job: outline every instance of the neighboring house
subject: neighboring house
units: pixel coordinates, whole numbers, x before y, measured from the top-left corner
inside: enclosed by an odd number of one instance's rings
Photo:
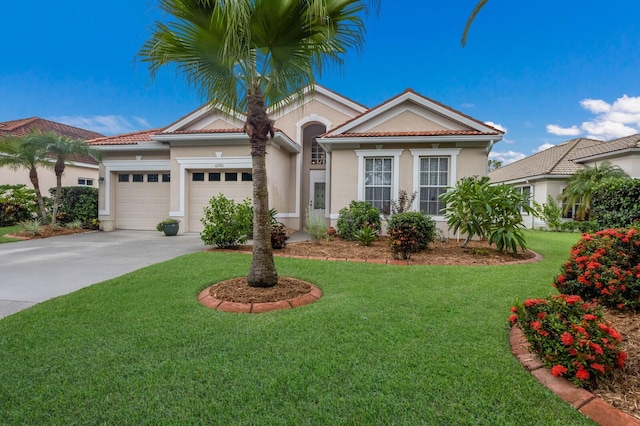
[[[74,139],[88,140],[103,136],[102,134],[56,122],[36,117],[10,121],[0,122],[0,139],[5,136],[24,136],[33,131],[52,132]],[[98,186],[98,163],[90,157],[75,158],[73,163],[68,165],[65,169],[62,179],[62,186]],[[8,184],[12,185],[23,184],[32,189],[28,170],[21,169],[14,171],[5,166],[0,168],[0,185]],[[38,175],[43,195],[48,195],[48,189],[56,187],[56,177],[53,169],[39,168]]]
[[[574,162],[585,166],[589,166],[606,161],[618,166],[632,178],[640,178],[640,134],[636,134],[630,136],[610,141],[602,144],[585,147],[574,152],[571,158]]]
[[[365,200],[380,208],[386,208],[392,200],[397,200],[400,189],[419,192],[414,207],[428,212],[445,228],[438,196],[463,176],[486,175],[487,156],[493,144],[501,140],[503,132],[419,94],[410,89],[374,108],[370,109],[318,85],[313,92],[307,90],[304,96],[270,112],[275,122],[276,133],[268,143],[266,156],[270,207],[278,210],[278,219],[292,229],[302,229],[307,208],[322,214],[330,225],[335,226],[339,211],[353,200]],[[227,115],[210,106],[204,106],[165,128],[91,140],[91,144],[103,152],[103,160],[100,166],[100,193],[99,216],[103,230],[126,229],[154,229],[157,223],[168,216],[181,220],[181,232],[199,232],[203,227],[200,220],[211,197],[221,193],[237,202],[252,196],[251,158],[248,137],[243,131],[245,116],[240,113]]]
[[[632,177],[640,177],[640,133],[632,136],[606,142],[583,138],[573,139],[497,169],[490,172],[489,176],[492,182],[510,184],[531,196],[531,200],[541,204],[546,203],[550,194],[557,202],[570,177],[579,170],[607,160],[620,167]],[[535,216],[524,214],[523,218],[525,226],[531,229],[547,225]],[[576,206],[572,206],[565,218],[573,218]]]

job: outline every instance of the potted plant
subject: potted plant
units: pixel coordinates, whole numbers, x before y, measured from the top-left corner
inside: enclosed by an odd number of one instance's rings
[[[178,234],[180,220],[172,218],[167,218],[157,224],[156,229],[163,232],[167,236],[174,236]]]

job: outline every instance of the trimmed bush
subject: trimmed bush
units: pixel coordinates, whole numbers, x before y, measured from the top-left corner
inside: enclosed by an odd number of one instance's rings
[[[622,369],[627,355],[621,348],[622,337],[615,329],[605,322],[601,308],[596,303],[585,303],[579,295],[557,295],[546,299],[529,299],[512,307],[510,322],[518,324],[530,344],[545,366],[551,369],[551,374],[557,377],[562,376],[570,380],[577,386],[593,389],[597,384],[597,379],[606,375],[615,367]]]
[[[608,179],[598,184],[594,189],[592,196],[591,220],[595,221],[598,225],[598,229],[617,228],[630,226],[635,222],[640,222],[640,179]]]
[[[37,198],[33,189],[29,189],[24,185],[0,185],[0,227],[12,226],[20,222],[32,219],[38,210],[37,202]]]
[[[560,227],[561,232],[586,233],[593,233],[601,229],[598,224],[594,221],[578,221],[575,220],[571,221],[563,222]]]
[[[578,295],[587,301],[596,300],[603,305],[620,309],[640,309],[640,234],[636,228],[605,229],[594,234],[584,234],[579,242],[572,247],[570,259],[562,266],[560,275],[555,278],[554,285],[560,293]]]
[[[222,248],[231,248],[243,244],[247,241],[247,236],[252,234],[253,211],[248,198],[238,205],[232,200],[227,199],[223,194],[219,194],[219,196],[210,198],[209,206],[204,209],[204,217],[200,219],[204,227],[200,235],[205,244],[211,245],[215,245]]]
[[[366,201],[351,201],[348,207],[343,208],[339,212],[339,217],[337,221],[338,235],[344,239],[349,240],[355,240],[357,232],[361,230],[364,224],[367,223],[377,231],[381,230],[381,222],[379,210]]]
[[[90,228],[94,220],[98,220],[98,199],[99,189],[85,186],[72,186],[70,187],[61,187],[61,193],[60,204],[57,217],[57,223],[64,224],[75,221],[81,221],[84,227]],[[56,189],[52,187],[49,191],[53,197],[55,194]]]
[[[434,241],[436,233],[435,223],[431,217],[422,212],[407,212],[392,215],[388,220],[387,233],[390,239],[390,248],[395,259],[409,259],[412,253],[416,253],[427,248],[429,243]]]

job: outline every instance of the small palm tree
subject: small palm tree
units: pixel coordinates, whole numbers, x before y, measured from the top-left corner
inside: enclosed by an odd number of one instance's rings
[[[578,205],[578,209],[575,213],[576,220],[584,220],[588,219],[591,208],[591,198],[596,184],[603,180],[611,178],[630,178],[620,167],[613,165],[608,161],[604,161],[599,165],[584,168],[573,175],[567,182],[567,186],[560,197],[564,204],[564,214],[568,213],[574,205]]]
[[[58,134],[54,132],[47,132],[38,136],[39,142],[44,145],[47,153],[52,160],[55,160],[54,169],[56,176],[56,190],[52,212],[51,224],[55,225],[60,202],[62,183],[62,176],[67,164],[72,163],[74,158],[83,157],[91,157],[95,159],[100,159],[100,152],[89,145],[86,141],[80,140],[75,140]]]
[[[212,105],[224,111],[246,111],[245,131],[250,141],[253,170],[254,243],[252,263],[247,278],[249,285],[255,287],[273,287],[278,278],[274,263],[270,237],[269,210],[265,162],[266,142],[274,133],[273,122],[268,115],[267,106],[277,107],[293,97],[302,94],[305,87],[312,87],[316,73],[320,73],[326,63],[342,64],[344,54],[351,48],[359,48],[362,44],[364,29],[362,14],[367,8],[364,1],[348,0],[240,0],[236,1],[210,0],[160,0],[160,6],[172,19],[170,23],[155,22],[151,36],[139,51],[139,56],[154,76],[163,65],[174,64]]]
[[[6,166],[15,171],[19,169],[24,169],[29,171],[29,177],[36,193],[42,223],[47,223],[47,215],[43,197],[40,188],[38,173],[38,167],[52,168],[52,162],[47,160],[46,149],[46,145],[41,138],[42,134],[38,130],[23,136],[7,136],[0,140],[0,166]]]

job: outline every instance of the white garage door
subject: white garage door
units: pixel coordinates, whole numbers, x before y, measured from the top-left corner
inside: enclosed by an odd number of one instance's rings
[[[200,220],[204,215],[204,210],[209,204],[209,200],[214,196],[218,196],[221,192],[226,198],[234,200],[237,204],[248,198],[252,198],[252,184],[250,171],[193,171],[190,176],[190,207],[189,228],[190,232],[199,232],[204,228]]]
[[[116,185],[116,227],[120,229],[141,230],[155,230],[156,224],[168,217],[170,208],[170,186],[168,173],[146,172],[142,173],[119,173]]]

